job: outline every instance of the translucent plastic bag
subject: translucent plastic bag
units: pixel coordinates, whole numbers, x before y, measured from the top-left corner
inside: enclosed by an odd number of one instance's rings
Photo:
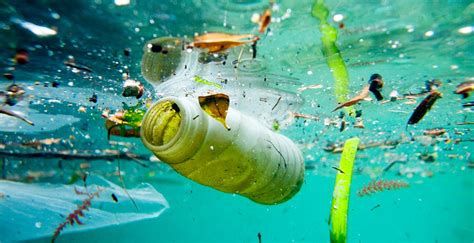
[[[67,216],[75,210],[88,196],[76,192],[86,192],[86,187],[75,185],[47,184],[29,184],[0,180],[0,242],[7,242],[29,240],[44,237],[53,236],[55,229],[66,220]],[[108,226],[123,224],[157,217],[170,206],[165,198],[149,184],[142,184],[136,188],[127,190],[136,203],[138,210],[122,188],[102,178],[96,177],[88,177],[87,193],[94,193],[100,188],[99,197],[94,197],[88,210],[84,210],[84,216],[79,218],[83,225],[67,225],[61,233],[90,230]]]

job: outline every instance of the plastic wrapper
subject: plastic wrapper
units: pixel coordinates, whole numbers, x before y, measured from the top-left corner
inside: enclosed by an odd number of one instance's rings
[[[75,210],[88,196],[84,194],[78,194],[78,192],[85,192],[92,193],[101,188],[100,197],[94,197],[90,207],[84,212],[84,216],[80,218],[82,225],[67,225],[59,237],[70,232],[94,230],[99,228],[118,225],[157,217],[167,209],[169,205],[165,198],[149,184],[142,184],[133,189],[128,189],[128,192],[135,202],[137,207],[133,203],[122,188],[100,177],[88,177],[86,187],[79,185],[44,184],[28,184],[9,181],[0,181],[0,235],[2,235],[2,242],[15,242],[53,236],[54,232],[58,225],[64,222],[67,216]]]

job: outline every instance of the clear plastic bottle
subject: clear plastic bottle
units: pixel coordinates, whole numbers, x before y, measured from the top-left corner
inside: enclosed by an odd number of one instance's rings
[[[141,131],[141,137],[144,144],[149,149],[161,160],[167,163],[178,172],[189,179],[224,192],[239,194],[259,203],[266,204],[276,204],[288,200],[298,192],[303,182],[304,176],[304,162],[301,152],[291,140],[270,130],[255,119],[232,108],[228,109],[226,121],[231,130],[226,129],[223,125],[203,111],[196,99],[172,97],[162,99],[151,106],[143,119]]]

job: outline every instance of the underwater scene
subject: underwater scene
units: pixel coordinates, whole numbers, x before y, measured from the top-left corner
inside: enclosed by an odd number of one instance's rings
[[[291,242],[474,242],[474,134],[474,2],[467,0],[297,0],[0,0],[0,242]]]

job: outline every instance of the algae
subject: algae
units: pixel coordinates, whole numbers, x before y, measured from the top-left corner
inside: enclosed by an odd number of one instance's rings
[[[319,28],[322,35],[321,37],[322,47],[322,52],[331,71],[334,81],[334,90],[337,102],[342,103],[346,101],[349,94],[349,75],[340,51],[336,45],[337,37],[337,29],[330,25],[327,20],[329,14],[329,10],[325,5],[323,0],[315,0],[312,10],[312,16],[319,20]],[[351,115],[355,115],[354,107],[348,107],[344,109]]]
[[[340,164],[338,169],[339,171],[336,178],[330,214],[330,240],[334,243],[342,243],[347,241],[347,216],[349,200],[349,196],[355,157],[360,140],[356,137],[346,140],[341,157]]]

